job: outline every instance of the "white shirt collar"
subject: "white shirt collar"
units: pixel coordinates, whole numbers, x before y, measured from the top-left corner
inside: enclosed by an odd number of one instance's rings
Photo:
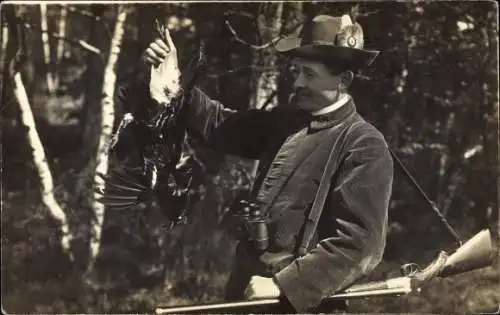
[[[346,104],[350,98],[349,94],[344,94],[341,98],[334,103],[328,106],[322,108],[311,113],[312,116],[322,115],[333,112],[334,111]]]

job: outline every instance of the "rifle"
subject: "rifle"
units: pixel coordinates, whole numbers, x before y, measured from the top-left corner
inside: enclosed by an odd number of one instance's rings
[[[376,281],[353,285],[342,292],[334,294],[324,299],[326,301],[391,296],[399,296],[421,291],[422,287],[432,279],[436,277],[446,277],[489,266],[493,261],[493,251],[491,235],[489,229],[485,229],[476,234],[449,256],[444,250],[439,253],[438,257],[422,270],[418,270],[418,267],[414,264],[409,264],[402,266],[403,276],[380,281]],[[275,305],[280,303],[280,299],[275,298],[273,299],[265,299],[219,303],[212,303],[206,304],[164,307],[160,306],[156,308],[155,314],[225,312],[234,310],[249,309],[254,307]]]

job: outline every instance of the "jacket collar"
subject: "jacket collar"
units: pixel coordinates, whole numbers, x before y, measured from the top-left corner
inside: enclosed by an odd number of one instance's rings
[[[310,129],[315,130],[323,129],[332,127],[341,123],[356,112],[356,107],[351,97],[350,97],[346,104],[342,106],[334,111],[321,115],[317,115],[315,116],[311,115],[311,120],[309,124]]]
[[[311,112],[312,116],[324,115],[332,112],[339,109],[341,107],[347,103],[350,97],[350,95],[346,94],[342,94],[338,100],[330,105],[322,108],[318,110]]]

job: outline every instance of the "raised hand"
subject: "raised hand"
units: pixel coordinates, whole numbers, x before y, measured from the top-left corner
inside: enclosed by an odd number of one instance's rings
[[[146,61],[155,67],[158,67],[165,59],[170,53],[171,51],[167,44],[164,40],[160,38],[156,38],[148,47],[145,52],[144,56]]]
[[[178,65],[177,51],[169,32],[168,29],[162,26],[158,26],[159,37],[152,42],[145,51],[144,58],[151,66],[151,72],[149,86],[152,98],[161,104],[168,105],[173,97],[179,92],[180,86],[180,71]]]

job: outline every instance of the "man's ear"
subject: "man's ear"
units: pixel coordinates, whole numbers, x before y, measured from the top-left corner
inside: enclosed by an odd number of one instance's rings
[[[353,72],[348,70],[340,74],[341,83],[345,89],[348,89],[352,83],[352,82],[354,78],[354,74]]]

